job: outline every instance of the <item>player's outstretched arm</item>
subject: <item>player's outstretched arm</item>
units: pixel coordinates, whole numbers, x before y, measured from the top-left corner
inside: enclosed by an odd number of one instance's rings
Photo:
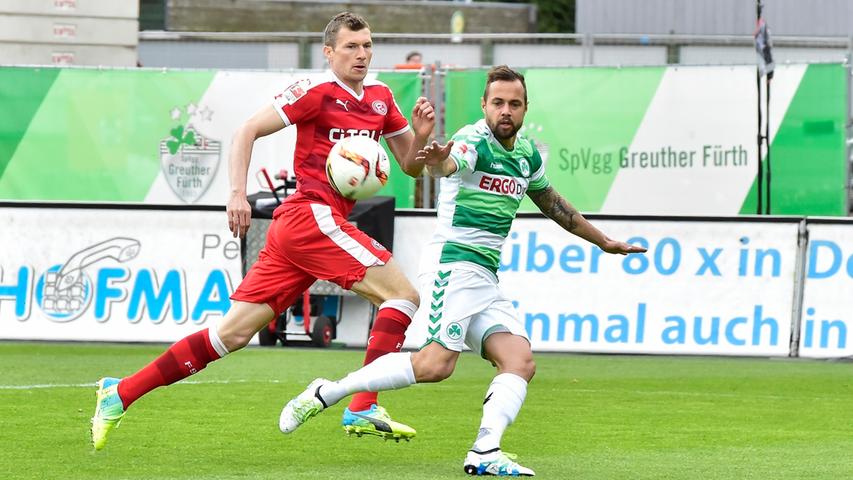
[[[612,240],[585,219],[575,208],[552,187],[548,186],[544,189],[536,191],[528,191],[528,195],[542,212],[566,230],[596,245],[604,251],[608,253],[616,254],[643,253],[646,249],[638,246],[634,246],[621,241]]]
[[[416,159],[417,152],[426,145],[435,125],[435,116],[433,106],[425,97],[419,97],[412,111],[411,122],[412,130],[400,135],[385,139],[394,157],[398,162],[405,173],[412,177],[420,176],[424,168],[424,163]]]
[[[453,140],[444,145],[441,145],[435,141],[419,150],[416,155],[416,160],[423,163],[426,167],[429,174],[433,177],[445,177],[454,173],[458,168],[456,162],[449,158],[453,145]]]
[[[229,170],[230,192],[229,198],[226,208],[229,228],[234,237],[244,237],[249,228],[251,219],[251,208],[248,202],[246,193],[247,177],[254,141],[258,138],[268,135],[284,128],[285,124],[273,106],[266,106],[256,113],[239,127],[232,140],[229,158]]]

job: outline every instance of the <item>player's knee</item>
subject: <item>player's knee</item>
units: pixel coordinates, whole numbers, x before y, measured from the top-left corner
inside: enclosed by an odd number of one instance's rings
[[[531,354],[502,360],[495,363],[501,373],[511,373],[519,376],[523,378],[528,382],[532,379],[536,372],[536,365]]]
[[[443,358],[440,356],[432,355],[429,350],[422,350],[413,354],[412,363],[417,383],[431,383],[443,381],[451,376],[455,368],[455,358]]]
[[[534,376],[536,372],[536,366],[535,362],[531,356],[528,360],[524,362],[521,368],[522,375],[519,375],[525,378],[529,383]]]
[[[225,346],[229,353],[243,348],[249,344],[255,333],[249,333],[233,331],[220,331],[219,336],[224,346]]]
[[[535,374],[536,370],[536,365],[531,354],[531,356],[524,358],[519,359],[518,363],[515,367],[516,372],[515,373],[529,382]]]
[[[408,285],[403,292],[402,291],[399,298],[406,300],[414,304],[416,308],[419,307],[419,302],[420,298],[418,293],[416,289],[410,285]]]
[[[455,365],[446,363],[444,364],[436,364],[430,365],[421,372],[417,379],[418,383],[429,383],[440,382],[450,377],[454,371]]]

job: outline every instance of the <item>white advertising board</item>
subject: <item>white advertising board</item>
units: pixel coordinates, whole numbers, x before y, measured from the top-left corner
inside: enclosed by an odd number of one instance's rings
[[[9,207],[0,211],[0,283],[0,339],[96,340],[101,341],[174,341],[213,323],[224,315],[230,305],[229,297],[241,280],[240,244],[228,232],[224,211],[69,208],[35,208]]]
[[[807,253],[799,343],[799,356],[818,358],[843,357],[853,356],[853,223],[808,223],[809,239]]]
[[[525,217],[516,219],[503,251],[499,276],[502,290],[517,307],[520,321],[525,325],[535,351],[573,351],[580,352],[788,356],[789,350],[799,220],[769,222],[636,219],[628,220],[595,219],[593,223],[611,237],[648,247],[647,254],[626,256],[608,255],[581,239],[566,232],[549,219]],[[410,278],[416,278],[419,253],[427,242],[435,222],[434,217],[397,217],[394,254]],[[407,335],[407,347],[420,347],[426,338],[425,309],[421,309]]]

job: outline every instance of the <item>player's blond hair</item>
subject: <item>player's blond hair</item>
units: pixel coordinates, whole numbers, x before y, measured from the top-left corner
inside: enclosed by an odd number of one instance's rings
[[[352,31],[357,31],[370,28],[366,20],[360,15],[350,12],[341,12],[332,18],[325,28],[324,33],[324,45],[335,48],[338,33],[343,26]]]

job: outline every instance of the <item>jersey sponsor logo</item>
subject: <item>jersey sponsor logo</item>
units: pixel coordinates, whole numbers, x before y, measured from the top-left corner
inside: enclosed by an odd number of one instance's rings
[[[378,115],[386,115],[388,111],[387,106],[384,101],[380,100],[376,100],[371,103],[372,108]]]
[[[310,79],[303,79],[287,87],[282,94],[276,95],[276,99],[284,98],[287,104],[293,104],[297,100],[305,95],[310,85]]]
[[[328,137],[330,141],[337,142],[346,137],[359,136],[366,136],[371,138],[374,140],[379,141],[379,137],[382,135],[382,131],[369,130],[363,129],[351,129],[331,128]]]
[[[495,170],[502,170],[503,168],[502,164],[498,162],[491,162],[489,167]]]
[[[344,110],[348,112],[348,107],[347,105],[349,100],[345,101],[339,100],[341,99],[336,99],[336,104],[337,104],[341,105],[344,109]]]
[[[480,189],[503,194],[522,195],[525,189],[524,185],[512,178],[501,178],[484,175],[479,182]]]

